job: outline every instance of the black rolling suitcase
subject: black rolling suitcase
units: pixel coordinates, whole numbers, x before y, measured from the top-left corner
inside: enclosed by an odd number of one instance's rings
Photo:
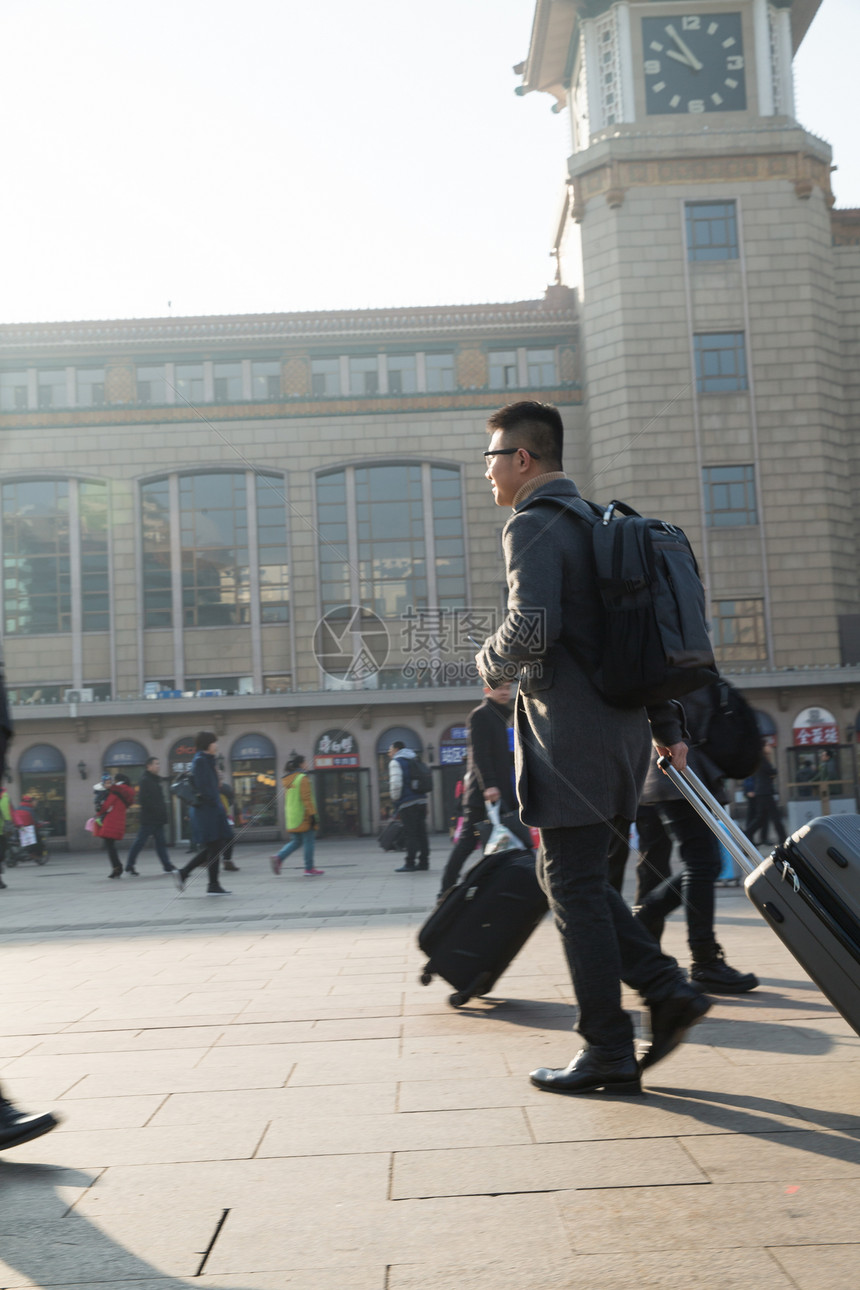
[[[429,985],[434,975],[440,975],[455,988],[449,1000],[454,1007],[463,1006],[471,997],[488,993],[530,936],[547,911],[547,901],[537,881],[534,853],[524,848],[488,854],[470,870],[461,883],[446,893],[419,931],[417,944],[429,958],[420,977],[422,984]]]
[[[378,836],[378,844],[385,851],[405,850],[403,823],[398,816],[394,816],[384,824]]]
[[[860,815],[838,815],[816,818],[799,828],[764,861],[743,832],[691,771],[680,773],[668,766],[670,777],[748,876],[744,883],[746,894],[814,982],[853,1029],[860,1035]]]

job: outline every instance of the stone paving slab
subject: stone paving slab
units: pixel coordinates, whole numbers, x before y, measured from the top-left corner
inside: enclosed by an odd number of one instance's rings
[[[322,880],[273,879],[261,848],[240,848],[229,901],[178,895],[156,876],[116,884],[106,880],[103,855],[53,859],[42,871],[20,866],[0,900],[5,1005],[0,1013],[0,1079],[17,1102],[38,1109],[54,1105],[64,1118],[59,1131],[0,1158],[0,1287],[265,1290],[589,1290],[858,1290],[857,1202],[860,1198],[860,1041],[807,979],[739,891],[718,892],[718,935],[732,963],[758,971],[762,988],[746,997],[722,998],[674,1055],[649,1073],[643,1098],[554,1098],[529,1085],[526,1072],[539,1064],[565,1064],[578,1048],[569,982],[556,932],[546,919],[489,997],[453,1010],[443,980],[422,988],[415,936],[439,877],[394,875],[392,858],[364,843],[329,850]],[[664,944],[687,963],[684,920],[670,918]],[[639,998],[625,990],[625,1003],[639,1018]]]

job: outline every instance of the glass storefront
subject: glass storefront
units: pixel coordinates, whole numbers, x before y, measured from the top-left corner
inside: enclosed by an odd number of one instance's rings
[[[65,837],[67,832],[66,791],[66,764],[62,753],[52,745],[33,745],[21,755],[18,765],[20,788],[18,805],[22,796],[29,795],[33,802],[35,818],[46,823],[44,834],[51,837]]]
[[[326,731],[317,741],[313,758],[313,779],[319,815],[319,836],[362,836],[371,832],[369,771],[360,768],[360,755],[356,738],[350,731],[337,728]]]
[[[232,745],[229,758],[230,779],[234,793],[233,814],[237,829],[276,829],[279,825],[277,802],[276,752],[272,741],[263,735],[251,734],[240,737]]]

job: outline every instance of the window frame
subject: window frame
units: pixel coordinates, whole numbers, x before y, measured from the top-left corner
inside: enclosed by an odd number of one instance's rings
[[[749,387],[745,332],[741,331],[721,332],[708,331],[694,333],[694,366],[697,394],[704,395],[747,392]],[[733,362],[723,361],[722,356],[716,363],[717,371],[707,371],[706,368],[715,366],[709,358],[713,355],[734,355]],[[706,344],[718,340],[730,341],[730,344]]]

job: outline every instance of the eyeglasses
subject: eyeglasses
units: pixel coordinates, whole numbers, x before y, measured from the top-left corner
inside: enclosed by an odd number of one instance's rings
[[[524,451],[535,460],[540,460],[539,455],[526,448],[514,448],[487,450],[482,454],[486,460],[502,455],[512,455],[519,451]]]

